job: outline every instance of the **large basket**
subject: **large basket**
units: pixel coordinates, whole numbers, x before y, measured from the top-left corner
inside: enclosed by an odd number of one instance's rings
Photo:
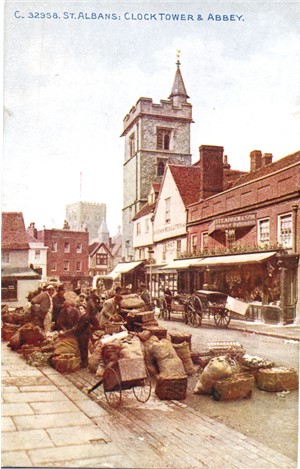
[[[104,325],[105,329],[105,333],[108,334],[112,334],[117,333],[122,331],[123,329],[124,324],[127,324],[124,322],[109,322]]]

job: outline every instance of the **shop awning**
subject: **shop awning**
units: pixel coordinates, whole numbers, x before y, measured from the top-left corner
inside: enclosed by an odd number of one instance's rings
[[[276,254],[276,251],[272,252],[253,253],[245,254],[229,255],[219,256],[215,256],[198,259],[194,265],[195,267],[202,266],[226,265],[242,264],[259,263],[272,257]]]
[[[108,274],[108,275],[114,279],[115,279],[120,275],[124,273],[126,273],[132,270],[141,264],[142,264],[142,261],[134,261],[136,262],[119,263],[113,270],[113,271]]]
[[[199,261],[203,259],[201,258],[188,258],[186,259],[182,259],[174,260],[162,267],[161,270],[176,269],[184,269],[188,268],[193,265],[194,265]]]

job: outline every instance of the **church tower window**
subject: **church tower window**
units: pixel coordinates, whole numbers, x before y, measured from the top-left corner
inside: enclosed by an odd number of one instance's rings
[[[165,167],[165,163],[163,161],[159,161],[157,165],[157,176],[163,176]]]
[[[171,148],[171,138],[172,130],[170,129],[159,128],[158,130],[157,128],[157,149],[160,150],[170,150]]]

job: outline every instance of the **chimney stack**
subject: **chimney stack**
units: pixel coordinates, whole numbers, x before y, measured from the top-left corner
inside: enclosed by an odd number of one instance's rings
[[[262,167],[263,167],[272,163],[272,159],[273,157],[272,153],[264,153],[262,157]]]
[[[201,169],[200,178],[200,198],[203,199],[207,198],[223,191],[223,172],[224,168],[223,161],[223,156],[224,148],[220,146],[204,145],[199,146],[200,156],[199,165]]]
[[[250,154],[250,172],[252,172],[258,170],[262,165],[262,152],[259,150],[253,150]]]

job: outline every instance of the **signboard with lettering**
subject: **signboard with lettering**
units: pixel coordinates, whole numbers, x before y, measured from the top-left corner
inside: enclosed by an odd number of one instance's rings
[[[250,226],[256,226],[256,213],[251,213],[251,214],[231,216],[222,218],[218,218],[211,223],[208,228],[208,234],[212,234],[216,230],[223,231],[229,229],[233,229]]]

